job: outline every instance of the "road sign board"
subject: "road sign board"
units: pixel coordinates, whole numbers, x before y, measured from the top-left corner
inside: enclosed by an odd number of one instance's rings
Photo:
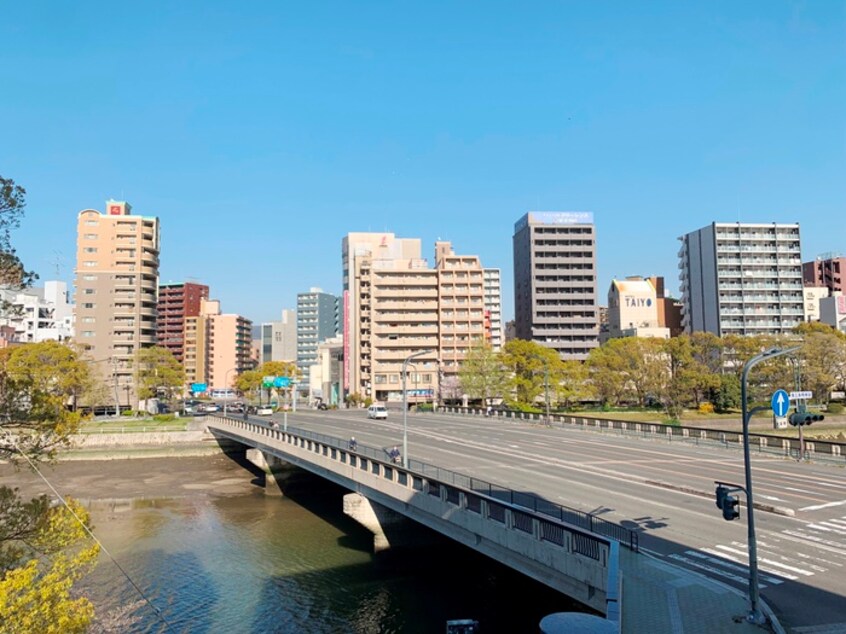
[[[776,416],[780,417],[785,416],[789,408],[790,400],[788,393],[782,389],[778,389],[773,394],[771,400],[771,406]]]
[[[195,393],[201,393],[206,391],[207,389],[207,384],[205,383],[192,383],[191,386],[191,391]]]
[[[813,391],[794,391],[789,393],[789,397],[791,401],[800,400],[807,400],[813,398]]]
[[[273,385],[278,388],[284,388],[289,387],[291,382],[289,377],[275,377]]]

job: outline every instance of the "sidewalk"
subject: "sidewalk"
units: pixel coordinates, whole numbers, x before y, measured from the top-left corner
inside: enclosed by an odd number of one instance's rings
[[[777,623],[773,628],[752,625],[744,620],[748,610],[748,600],[735,590],[699,575],[655,559],[647,555],[634,553],[624,548],[620,548],[620,564],[623,575],[622,614],[622,633],[627,634],[667,634],[761,633],[767,631],[784,632]],[[742,617],[739,622],[734,621],[736,617]]]

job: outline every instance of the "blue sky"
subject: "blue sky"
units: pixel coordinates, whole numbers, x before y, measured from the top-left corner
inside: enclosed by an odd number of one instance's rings
[[[274,319],[311,285],[341,291],[340,243],[347,231],[391,231],[403,237],[419,237],[431,262],[436,238],[451,240],[459,253],[480,255],[484,265],[503,269],[505,316],[513,315],[511,238],[514,222],[528,210],[594,211],[597,228],[601,304],[613,276],[659,274],[677,289],[677,236],[715,221],[801,222],[804,259],[829,251],[846,251],[846,3],[833,0],[790,2],[734,2],[245,2],[111,3],[5,2],[0,23],[0,173],[28,188],[28,214],[13,239],[22,258],[45,279],[54,279],[56,255],[62,260],[61,278],[73,279],[76,213],[113,197],[131,201],[135,213],[162,218],[162,282],[194,278],[209,285],[225,311],[241,313],[257,322]]]

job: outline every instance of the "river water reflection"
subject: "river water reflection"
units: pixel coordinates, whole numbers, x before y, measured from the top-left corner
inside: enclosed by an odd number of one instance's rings
[[[467,549],[448,542],[416,551],[373,556],[371,534],[341,513],[343,490],[305,473],[289,484],[286,497],[266,497],[258,486],[248,486],[240,492],[221,497],[204,492],[188,497],[89,502],[97,534],[105,545],[160,610],[170,627],[165,627],[150,607],[139,603],[132,611],[131,632],[239,633],[244,632],[325,633],[419,633],[444,632],[446,619],[475,618],[481,622],[484,632],[536,632],[539,619],[551,612],[584,609],[557,593]],[[100,614],[137,602],[138,595],[113,564],[104,558],[85,584]],[[254,476],[242,471],[246,483]]]

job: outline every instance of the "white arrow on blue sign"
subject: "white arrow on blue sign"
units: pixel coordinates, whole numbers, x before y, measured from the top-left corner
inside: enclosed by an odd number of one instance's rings
[[[782,389],[778,389],[773,394],[771,400],[771,406],[776,416],[781,417],[785,416],[789,409],[790,401],[788,393]]]

